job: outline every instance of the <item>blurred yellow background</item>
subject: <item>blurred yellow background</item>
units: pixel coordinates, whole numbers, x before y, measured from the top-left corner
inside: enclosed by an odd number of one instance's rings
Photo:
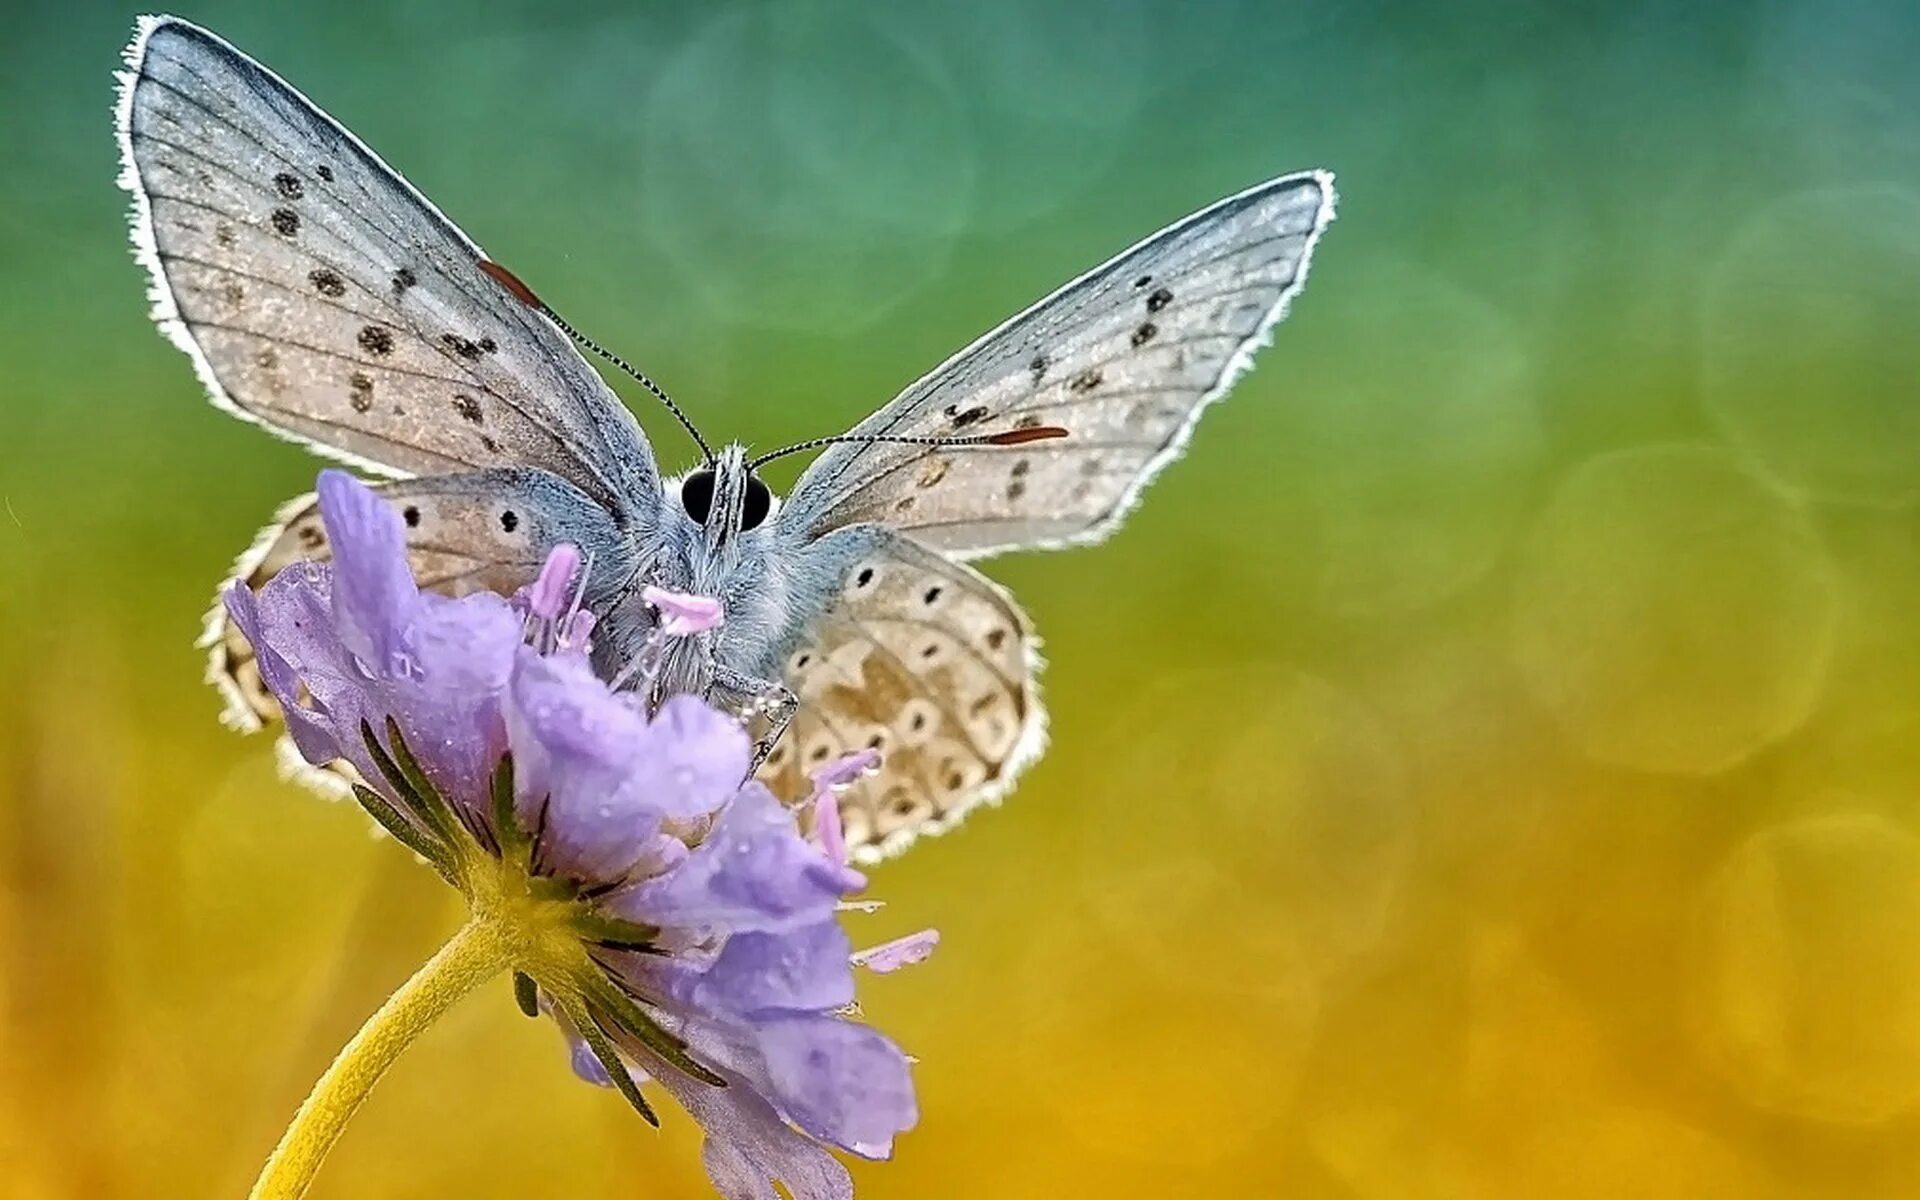
[[[1315,165],[1339,171],[1343,204],[1292,320],[1119,537],[1098,549],[993,562],[1047,636],[1054,747],[1006,806],[880,870],[860,941],[937,923],[947,938],[931,964],[865,987],[868,1014],[918,1056],[923,1118],[892,1164],[856,1168],[864,1197],[1898,1197],[1920,1182],[1920,70],[1920,12],[1892,0],[1770,0],[1745,4],[797,3],[258,5],[234,1],[187,9],[330,108],[571,319],[660,378],[711,433],[768,446],[846,426],[985,327],[1158,225],[1262,177]],[[9,0],[0,63],[0,1195],[12,1198],[236,1196],[333,1049],[457,923],[456,900],[355,812],[277,782],[269,743],[220,730],[192,641],[216,580],[280,500],[310,485],[316,460],[210,409],[183,359],[149,328],[115,188],[109,80],[131,11]],[[400,1063],[324,1170],[314,1198],[707,1195],[687,1119],[652,1134],[613,1096],[575,1082],[553,1029],[517,1016],[504,982],[462,1006]],[[659,412],[640,409],[671,466],[688,453]]]

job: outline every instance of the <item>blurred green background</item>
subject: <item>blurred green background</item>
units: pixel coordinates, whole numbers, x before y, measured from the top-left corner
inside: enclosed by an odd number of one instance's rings
[[[712,433],[769,445],[846,426],[980,330],[1161,223],[1263,177],[1315,165],[1339,171],[1343,205],[1292,320],[1119,537],[1098,549],[993,562],[1047,636],[1054,747],[1009,803],[880,871],[862,941],[937,923],[947,939],[930,965],[865,987],[866,1011],[919,1057],[924,1120],[889,1165],[857,1169],[863,1196],[1910,1197],[1920,1159],[1920,70],[1920,11],[1892,0],[1776,0],[1750,4],[792,3],[261,5],[234,1],[185,10],[274,67],[360,134],[570,318],[657,375]],[[148,322],[115,188],[109,77],[133,14],[105,3],[8,4],[0,53],[0,1193],[13,1198],[237,1195],[332,1050],[457,922],[452,895],[347,808],[277,782],[269,743],[223,732],[192,643],[215,581],[281,499],[310,485],[316,460],[217,413]],[[314,1197],[706,1195],[688,1120],[653,1135],[613,1096],[574,1082],[552,1029],[517,1017],[503,984],[464,1005],[400,1063],[324,1171]],[[670,465],[688,449],[655,410],[640,409]]]

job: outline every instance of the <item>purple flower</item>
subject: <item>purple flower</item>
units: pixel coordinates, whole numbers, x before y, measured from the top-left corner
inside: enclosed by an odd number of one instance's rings
[[[580,1074],[616,1087],[652,1120],[641,1085],[650,1081],[671,1092],[708,1132],[704,1160],[719,1191],[736,1200],[763,1200],[778,1182],[797,1200],[850,1196],[849,1176],[827,1147],[879,1158],[918,1117],[906,1057],[884,1036],[840,1014],[853,1004],[853,956],[837,914],[865,879],[801,835],[792,813],[749,775],[752,747],[739,721],[691,696],[672,696],[654,712],[595,676],[585,653],[593,616],[578,609],[586,565],[573,547],[557,548],[536,581],[512,601],[481,593],[454,600],[418,590],[407,567],[403,525],[390,507],[348,474],[326,471],[318,487],[334,563],[291,567],[255,594],[237,586],[225,598],[237,626],[254,645],[263,679],[282,704],[298,751],[315,766],[344,759],[358,777],[354,791],[372,816],[465,893],[478,918],[508,924],[525,960],[514,962],[523,1007],[549,1010],[568,1036]],[[696,626],[719,615],[675,596],[661,610]]]

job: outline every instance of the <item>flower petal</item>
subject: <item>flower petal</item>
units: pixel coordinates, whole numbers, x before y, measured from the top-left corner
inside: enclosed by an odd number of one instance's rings
[[[458,804],[469,808],[487,793],[488,780],[507,744],[502,704],[520,645],[522,623],[504,599],[492,593],[475,593],[456,600],[425,594],[408,635],[417,672],[412,678],[392,681],[378,692],[405,730],[410,746],[435,784]],[[484,814],[490,806],[484,804],[476,815]]]
[[[333,551],[332,599],[336,627],[345,646],[369,669],[381,675],[404,674],[409,670],[405,631],[412,622],[420,596],[405,553],[405,533],[398,513],[366,485],[343,470],[322,470],[317,485],[319,507]]]
[[[802,927],[829,918],[840,897],[864,885],[864,878],[836,864],[800,837],[791,814],[759,783],[748,783],[723,813],[711,834],[676,868],[611,900],[620,915],[662,926],[699,926],[774,932]]]
[[[884,1036],[866,1026],[828,1015],[798,1015],[765,1020],[758,1028],[759,1049],[764,1058],[774,1102],[800,1128],[818,1138],[871,1159],[889,1156],[894,1137],[917,1123],[917,1107],[905,1055]]]
[[[792,1200],[853,1200],[853,1185],[847,1169],[820,1145],[787,1125],[766,1101],[746,1088],[717,1089],[694,1083],[673,1089],[676,1096],[707,1132],[701,1158],[716,1189],[727,1200],[780,1200],[773,1184],[778,1181]]]
[[[848,1005],[854,1000],[854,985],[849,959],[850,942],[839,924],[831,919],[786,933],[739,932],[728,938],[718,957],[691,987],[690,1001],[704,1010],[748,1016],[771,1010],[827,1011]]]
[[[280,612],[288,600],[310,612],[323,612],[326,601],[324,568],[315,564],[318,582],[305,573],[284,572],[266,585],[270,590],[258,596],[240,583],[228,589],[223,599],[232,621],[253,647],[261,678],[278,701],[296,747],[310,764],[320,765],[341,758],[343,751],[332,722],[307,706],[313,697],[305,689],[301,668],[306,662],[338,657],[344,653],[326,620],[286,621]],[[267,599],[278,599],[281,604],[268,604]]]
[[[635,784],[651,789],[650,799],[664,815],[683,818],[710,814],[730,799],[745,781],[751,764],[751,742],[742,725],[693,695],[681,694],[667,698],[650,724],[649,755],[639,764],[646,777]]]
[[[519,815],[525,827],[541,829],[538,858],[544,868],[592,883],[618,880],[639,858],[658,830],[660,812],[632,784],[633,771],[648,756],[650,737],[644,718],[609,692],[582,658],[567,656],[548,658],[522,649],[510,687],[505,729],[515,762]]]

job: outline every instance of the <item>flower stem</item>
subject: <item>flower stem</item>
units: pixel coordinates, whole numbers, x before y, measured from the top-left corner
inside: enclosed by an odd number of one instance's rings
[[[422,1033],[469,991],[507,968],[506,948],[492,923],[477,919],[471,920],[389,998],[343,1048],[312,1089],[268,1159],[249,1195],[250,1200],[299,1200],[308,1190],[318,1169],[346,1125],[390,1065]]]

